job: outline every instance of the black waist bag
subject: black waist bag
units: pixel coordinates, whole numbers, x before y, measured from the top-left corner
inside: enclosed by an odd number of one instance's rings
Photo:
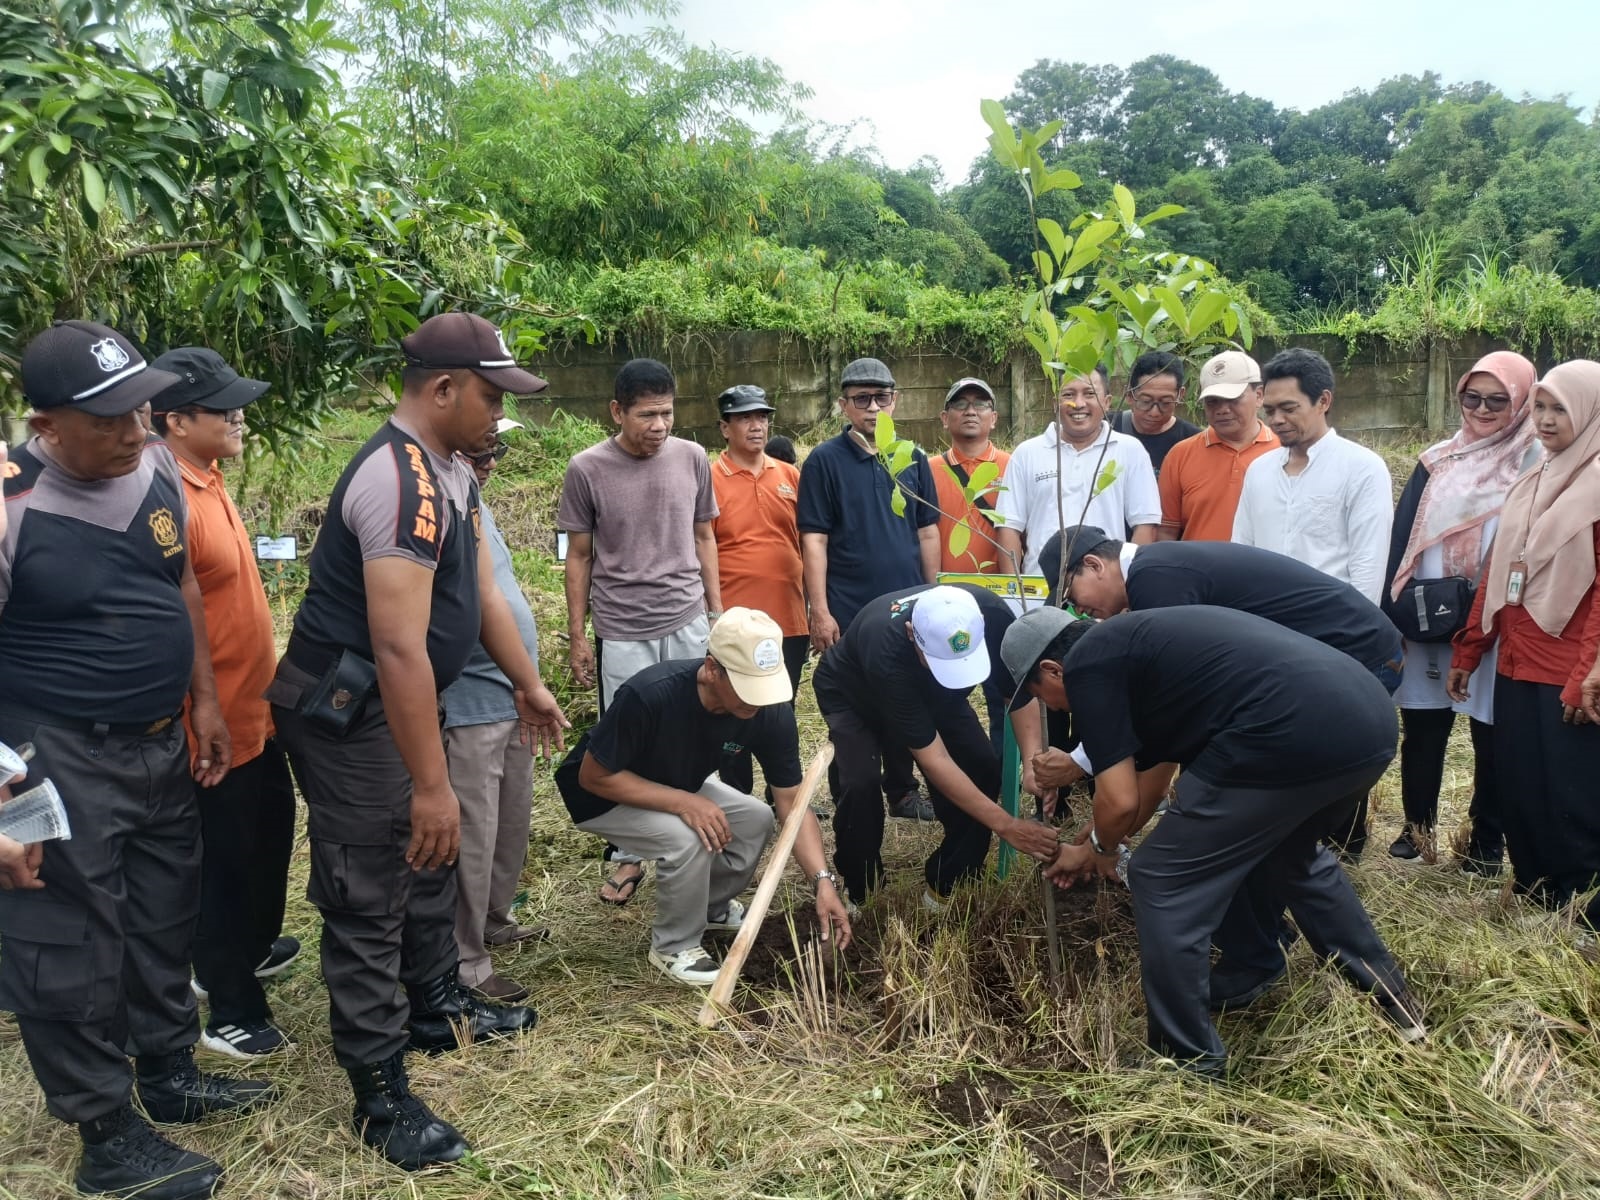
[[[377,672],[374,664],[347,648],[340,656],[303,694],[297,710],[305,719],[337,737],[343,737],[360,718],[370,698],[377,690]]]
[[[1475,588],[1472,581],[1460,576],[1452,576],[1436,579],[1415,579],[1406,585],[1388,607],[1391,620],[1404,638],[1422,644],[1448,641],[1467,624],[1474,599]]]

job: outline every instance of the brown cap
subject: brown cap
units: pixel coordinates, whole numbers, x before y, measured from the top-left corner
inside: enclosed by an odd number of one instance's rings
[[[1237,399],[1250,385],[1262,383],[1261,369],[1253,358],[1241,351],[1226,351],[1211,358],[1203,366],[1200,373],[1201,392],[1199,397],[1202,401],[1209,396],[1215,396],[1225,399]]]
[[[527,396],[548,388],[547,381],[518,366],[498,329],[482,317],[465,312],[451,312],[431,317],[400,342],[409,366],[443,370],[470,369],[490,384],[512,395]]]

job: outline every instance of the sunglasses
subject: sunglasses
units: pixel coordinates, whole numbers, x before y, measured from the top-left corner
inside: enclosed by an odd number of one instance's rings
[[[490,449],[480,454],[466,456],[468,460],[475,468],[486,469],[492,464],[505,456],[509,449],[508,444],[502,441],[497,441]]]
[[[1472,390],[1467,390],[1460,393],[1458,399],[1463,410],[1472,411],[1476,410],[1481,406],[1486,408],[1490,412],[1501,412],[1511,403],[1511,397],[1507,395],[1484,395]]]
[[[865,410],[869,409],[875,405],[882,410],[892,407],[896,400],[896,391],[891,391],[863,393],[845,397],[846,401],[857,408]]]

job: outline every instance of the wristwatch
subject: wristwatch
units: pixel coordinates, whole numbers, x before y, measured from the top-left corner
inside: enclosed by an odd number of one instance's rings
[[[1089,834],[1089,842],[1094,853],[1101,856],[1108,856],[1116,852],[1116,850],[1108,851],[1103,847],[1098,837],[1097,831],[1091,826]]]
[[[838,887],[838,878],[834,873],[825,869],[816,873],[814,877],[814,886],[824,881],[829,882],[837,891]]]

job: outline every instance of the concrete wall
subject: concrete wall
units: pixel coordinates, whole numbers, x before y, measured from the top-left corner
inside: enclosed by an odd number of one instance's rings
[[[632,356],[658,357],[670,365],[678,378],[676,433],[714,446],[719,444],[714,397],[733,383],[755,383],[765,388],[778,411],[777,431],[793,435],[836,419],[837,380],[846,362],[869,349],[806,341],[794,335],[762,330],[678,336],[663,342],[554,347],[535,366],[552,384],[541,403],[523,403],[518,414],[537,423],[555,407],[611,426],[608,408],[615,371]],[[1322,352],[1334,366],[1337,381],[1333,419],[1339,429],[1368,441],[1386,441],[1448,431],[1458,423],[1452,399],[1457,378],[1480,356],[1500,346],[1486,338],[1402,350],[1376,339],[1365,339],[1350,353],[1342,340],[1328,335],[1257,341],[1252,353],[1262,363],[1286,345],[1306,346]],[[968,374],[988,380],[998,397],[1000,441],[1012,443],[1040,431],[1047,419],[1051,399],[1032,350],[1015,352],[1002,362],[978,361],[929,345],[879,353],[899,382],[900,399],[894,414],[897,427],[926,447],[943,444],[938,417],[948,384]]]

